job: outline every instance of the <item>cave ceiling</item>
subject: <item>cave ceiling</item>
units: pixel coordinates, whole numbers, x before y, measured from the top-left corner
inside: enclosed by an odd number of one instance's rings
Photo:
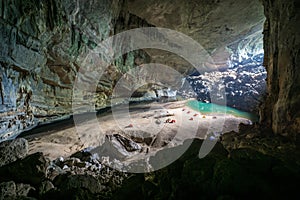
[[[263,25],[265,19],[262,4],[259,0],[250,1],[238,0],[216,0],[212,1],[206,0],[191,0],[187,1],[177,0],[167,0],[163,1],[151,0],[129,0],[127,4],[127,8],[129,12],[145,20],[149,23],[157,27],[162,27],[167,28],[181,32],[187,35],[202,45],[207,52],[211,54],[216,65],[224,66],[232,53],[239,53],[239,51],[247,50],[254,53],[262,49],[263,45],[262,37]],[[152,51],[148,51],[154,61],[165,63],[164,58],[169,59],[168,53],[161,57],[161,52]],[[183,63],[180,59],[177,63]]]

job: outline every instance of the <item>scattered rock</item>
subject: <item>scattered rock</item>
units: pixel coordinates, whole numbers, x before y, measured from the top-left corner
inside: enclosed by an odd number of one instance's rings
[[[137,144],[131,140],[124,137],[118,134],[115,134],[109,139],[113,142],[111,143],[116,142],[117,142],[121,144],[128,152],[131,152],[141,150],[141,146]]]
[[[60,167],[64,167],[66,165],[69,167],[77,166],[78,163],[81,163],[80,159],[76,158],[71,158],[66,160],[65,160]],[[83,168],[85,165],[84,163],[84,165]]]
[[[153,117],[156,119],[163,118],[167,117],[174,116],[174,113],[173,113],[166,112],[162,113],[155,114],[157,115]]]
[[[0,167],[4,165],[8,164],[17,160],[17,159],[21,159],[25,157],[28,153],[28,142],[26,139],[22,138],[17,138],[19,139],[5,141],[1,143],[0,144]]]
[[[11,198],[16,197],[16,186],[14,182],[12,181],[8,181],[10,182],[6,182],[0,183],[0,200],[6,200],[7,198]]]
[[[99,155],[103,156],[107,156],[113,159],[114,158],[118,160],[122,160],[127,156],[128,156],[133,153],[137,152],[142,151],[143,148],[138,144],[131,140],[125,137],[118,134],[113,134],[115,135],[106,135],[104,144],[90,151],[93,153],[97,153]]]
[[[81,160],[82,161],[90,161],[92,154],[87,150],[82,150],[84,151],[80,151],[75,153],[70,156],[71,157],[77,158]]]
[[[154,136],[147,132],[146,132],[139,130],[138,131],[134,130],[129,130],[131,131],[126,131],[125,135],[132,140],[137,143],[143,143],[149,146],[150,145],[152,141]]]
[[[44,181],[43,181],[39,187],[39,195],[41,196],[43,195],[52,189],[54,189],[54,185],[48,180]]]
[[[56,176],[60,175],[58,174],[63,174],[66,172],[53,162],[50,162],[50,164],[47,168],[46,172],[47,176],[45,177],[51,180],[54,180]]]
[[[35,188],[34,188],[28,184],[27,184],[19,183],[21,184],[16,184],[16,195],[19,196],[28,196],[28,195],[31,190],[35,190]]]

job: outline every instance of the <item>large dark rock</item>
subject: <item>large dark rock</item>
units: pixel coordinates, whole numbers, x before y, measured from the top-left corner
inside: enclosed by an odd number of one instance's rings
[[[36,153],[28,156],[21,160],[18,160],[14,162],[7,165],[1,167],[0,170],[0,182],[12,180],[19,183],[26,183],[30,184],[34,186],[39,185],[46,177],[46,170],[48,163],[42,153]]]
[[[198,155],[202,141],[196,139],[185,153],[177,161],[162,169],[142,176],[136,175],[123,183],[125,184],[112,196],[117,199],[133,197],[135,195],[142,199],[237,199],[272,199],[289,198],[298,194],[297,183],[300,179],[300,172],[297,168],[297,161],[291,162],[281,161],[270,155],[266,155],[254,150],[247,148],[232,150],[229,154],[219,142],[215,147],[206,157],[199,159]],[[169,148],[168,153],[173,150]],[[174,150],[181,147],[175,147]]]
[[[65,175],[61,175],[57,176],[53,182],[56,188],[50,189],[49,191],[42,195],[42,199],[91,199],[89,200],[95,199],[99,199],[100,197],[96,195],[100,193],[101,193],[104,188],[100,183],[99,180],[94,177],[90,175],[75,175],[63,174]]]
[[[0,143],[0,167],[2,166],[10,163],[17,160],[17,159],[21,159],[25,157],[27,155],[28,151],[28,142],[26,139],[22,138],[18,138],[18,139],[6,141]]]
[[[132,140],[125,137],[119,134],[115,134],[111,135],[106,135],[105,138],[105,142],[100,146],[96,147],[96,148],[91,150],[91,153],[96,154],[100,156],[109,156],[113,161],[113,159],[122,160],[126,158],[126,156],[132,155],[132,153],[138,152],[143,150],[142,146],[138,144]]]
[[[142,199],[144,198],[143,191],[143,187],[140,187],[144,184],[145,180],[143,175],[141,174],[139,174],[131,177],[125,181],[122,188],[120,188],[118,192],[112,196],[112,199],[118,200],[125,199],[131,199],[129,198],[136,199]]]
[[[40,185],[38,189],[39,191],[39,195],[42,196],[51,190],[55,188],[54,187],[53,183],[48,180],[44,180],[46,181],[43,181]]]
[[[69,157],[72,157],[77,158],[81,160],[82,161],[89,161],[91,160],[91,156],[92,156],[91,152],[90,152],[86,150],[84,150],[76,152]]]
[[[244,166],[251,171],[255,171],[266,175],[271,171],[272,165],[276,160],[275,158],[262,154],[262,153],[252,149],[248,148],[240,148],[242,149],[237,149],[230,152],[230,158],[237,163],[238,163]]]
[[[88,190],[92,193],[94,194],[99,193],[103,190],[103,186],[100,184],[99,180],[94,177],[90,175],[60,175],[56,177],[54,181],[53,181],[55,186],[60,188],[60,190],[69,191],[67,190],[79,189],[81,189],[79,188]]]

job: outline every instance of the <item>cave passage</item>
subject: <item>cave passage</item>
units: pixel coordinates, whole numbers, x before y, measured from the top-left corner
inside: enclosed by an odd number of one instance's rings
[[[291,199],[299,195],[300,169],[300,89],[300,25],[300,0],[96,0],[92,1],[84,0],[2,0],[0,7],[0,199],[169,199]],[[119,40],[118,37],[127,31],[131,32]],[[108,67],[102,60],[109,61]],[[132,34],[139,29],[139,35]]]
[[[237,53],[230,56],[227,61],[220,66],[218,71],[202,74],[194,73],[186,77],[187,80],[192,87],[197,99],[202,102],[212,102],[211,98],[212,92],[217,92],[212,89],[218,84],[218,88],[225,87],[225,96],[221,93],[219,98],[225,98],[224,102],[227,106],[239,109],[240,110],[258,114],[258,109],[264,97],[266,90],[266,82],[267,72],[263,64],[264,56],[262,42],[262,34],[257,36],[255,36],[260,38],[259,40],[256,38],[252,47],[246,45],[251,45],[251,42],[244,46],[243,48],[236,51]],[[218,98],[213,100],[218,101]]]

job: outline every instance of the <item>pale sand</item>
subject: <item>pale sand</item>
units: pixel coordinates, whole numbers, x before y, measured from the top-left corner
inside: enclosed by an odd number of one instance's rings
[[[74,153],[87,147],[100,145],[104,140],[105,135],[117,133],[129,137],[134,135],[138,135],[141,131],[148,132],[153,137],[157,137],[155,143],[150,147],[150,151],[158,150],[163,144],[168,143],[168,146],[175,146],[181,144],[185,139],[198,137],[196,138],[204,139],[208,132],[224,132],[234,131],[238,132],[238,125],[241,123],[247,124],[251,122],[247,119],[241,118],[230,115],[216,115],[212,114],[203,116],[202,114],[185,106],[185,101],[179,101],[181,102],[153,103],[145,105],[139,105],[131,106],[132,110],[130,113],[131,121],[127,118],[121,118],[124,112],[120,112],[117,124],[112,114],[104,114],[98,118],[98,121],[92,120],[84,122],[77,126],[77,130],[74,126],[61,130],[53,131],[49,130],[49,135],[46,131],[35,135],[27,136],[29,143],[29,153],[39,152],[43,152],[45,156],[52,160],[61,157],[67,157]],[[156,123],[155,116],[168,112],[169,114],[173,113],[175,116],[164,117],[160,118],[160,124]],[[164,123],[168,118],[176,120],[176,123]],[[125,128],[130,124],[134,126]],[[147,147],[145,143],[140,145]]]

